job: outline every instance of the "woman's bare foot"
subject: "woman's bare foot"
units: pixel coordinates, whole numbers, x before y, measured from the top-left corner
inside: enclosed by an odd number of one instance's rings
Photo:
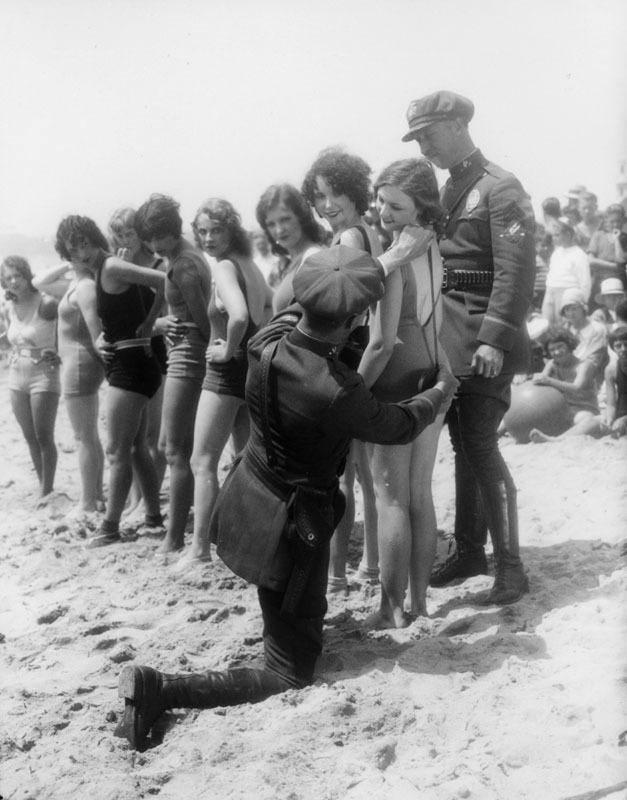
[[[175,566],[175,572],[182,573],[191,567],[198,564],[208,563],[212,561],[211,551],[211,547],[210,543],[198,545],[196,543],[192,543],[189,548],[178,560]]]
[[[394,629],[399,629],[407,627],[411,621],[408,615],[401,609],[397,608],[389,612],[381,609],[367,617],[364,623],[365,628],[377,630]]]

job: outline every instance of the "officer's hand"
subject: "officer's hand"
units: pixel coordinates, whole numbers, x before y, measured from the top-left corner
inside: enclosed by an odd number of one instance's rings
[[[492,378],[496,377],[501,373],[504,355],[502,350],[487,344],[481,344],[474,353],[471,365],[471,369],[475,375],[487,378]]]
[[[452,398],[459,385],[459,381],[455,377],[449,370],[448,366],[441,365],[438,371],[437,378],[436,387],[442,391],[445,397],[445,401]]]
[[[434,237],[434,233],[431,229],[408,225],[403,228],[397,238],[389,248],[377,259],[387,275],[399,267],[426,253],[430,244]]]

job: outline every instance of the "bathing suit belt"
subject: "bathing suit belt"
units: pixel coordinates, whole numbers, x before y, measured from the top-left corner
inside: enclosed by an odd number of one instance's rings
[[[44,348],[38,347],[32,347],[16,346],[12,348],[12,359],[16,360],[20,358],[26,358],[31,360],[33,364],[37,364],[44,360],[42,355]],[[45,349],[50,350],[50,347]]]
[[[112,346],[115,351],[139,347],[142,347],[149,351],[151,350],[151,338],[136,338],[134,339],[120,340],[112,344]]]

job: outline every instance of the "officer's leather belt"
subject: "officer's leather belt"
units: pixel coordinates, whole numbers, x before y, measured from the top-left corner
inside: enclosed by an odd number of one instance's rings
[[[492,289],[494,276],[492,270],[463,269],[455,268],[444,266],[442,289],[453,289],[483,291]]]

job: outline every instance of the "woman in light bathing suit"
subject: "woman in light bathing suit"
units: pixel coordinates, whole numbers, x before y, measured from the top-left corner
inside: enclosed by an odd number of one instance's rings
[[[407,623],[404,601],[409,580],[412,616],[427,615],[426,593],[436,550],[436,522],[431,485],[439,437],[445,416],[443,412],[412,443],[405,445],[374,445],[372,467],[377,504],[379,550],[381,577],[381,607],[376,623],[382,627],[404,627]],[[386,279],[386,290],[373,315],[370,340],[358,370],[377,399],[390,403],[417,394],[421,377],[448,360],[438,340],[441,315],[442,264],[437,247],[433,242],[428,253],[398,269]],[[446,213],[440,204],[437,183],[432,167],[425,159],[405,159],[391,164],[382,171],[375,184],[376,202],[384,229],[395,239],[407,224],[439,229]]]
[[[102,358],[97,348],[97,342],[101,333],[101,324],[97,313],[96,286],[93,273],[82,264],[76,262],[68,276],[68,264],[64,263],[36,276],[36,285],[41,289],[59,298],[58,315],[58,344],[61,361],[61,387],[65,406],[78,448],[78,458],[81,487],[80,512],[90,513],[103,508],[103,477],[104,455],[98,429],[99,401],[99,390],[105,375]]]
[[[146,425],[144,412],[149,400],[157,391],[161,382],[160,368],[150,346],[150,336],[155,318],[162,304],[164,275],[156,270],[131,264],[109,254],[107,241],[94,222],[87,217],[71,216],[62,220],[57,231],[56,251],[78,269],[87,269],[95,276],[97,309],[101,321],[104,339],[112,354],[105,367],[108,384],[106,408],[107,432],[107,454],[110,467],[107,506],[101,528],[87,546],[98,547],[120,541],[119,522],[130,488],[134,466],[141,484],[145,507],[147,527],[161,526],[157,473],[148,450],[145,435]]]
[[[28,262],[20,256],[7,256],[0,266],[0,283],[9,301],[9,323],[7,337],[12,349],[9,365],[9,388],[13,412],[25,438],[39,482],[41,497],[48,495],[53,489],[57,460],[57,451],[54,440],[54,431],[60,391],[59,366],[56,337],[57,315],[57,302],[51,298],[43,296],[32,284],[33,276]]]

